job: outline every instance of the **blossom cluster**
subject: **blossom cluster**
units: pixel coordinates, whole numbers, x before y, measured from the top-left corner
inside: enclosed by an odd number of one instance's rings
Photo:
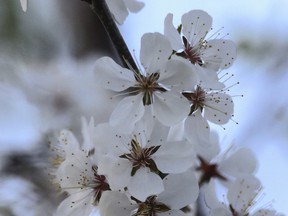
[[[53,182],[61,192],[65,192],[67,196],[60,204],[55,212],[56,216],[73,216],[99,214],[103,216],[178,216],[193,215],[197,208],[196,204],[202,193],[210,216],[238,216],[242,215],[267,216],[280,215],[270,207],[258,208],[254,206],[262,189],[261,183],[255,176],[257,160],[249,148],[231,148],[225,152],[221,151],[217,134],[210,129],[210,124],[223,125],[233,118],[234,104],[225,82],[220,75],[233,64],[236,58],[236,45],[230,40],[221,38],[209,33],[212,29],[212,17],[203,10],[191,10],[183,15],[180,25],[174,27],[172,14],[167,15],[164,22],[164,33],[147,33],[142,36],[139,63],[135,69],[127,60],[128,67],[124,68],[109,57],[102,57],[96,61],[93,72],[96,86],[101,86],[106,92],[108,104],[115,104],[107,122],[99,123],[96,119],[102,117],[96,115],[88,121],[82,117],[82,140],[78,139],[72,131],[64,129],[60,132],[57,142],[51,143],[51,150],[54,152],[52,162],[53,167],[50,173]],[[145,5],[135,0],[105,0],[116,22],[122,24],[130,11],[137,12]],[[224,202],[217,197],[216,188],[220,182],[228,196]],[[27,0],[20,0],[23,10],[27,11]]]

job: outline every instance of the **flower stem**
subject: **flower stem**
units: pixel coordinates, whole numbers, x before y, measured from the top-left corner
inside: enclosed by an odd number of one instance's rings
[[[105,0],[84,0],[91,4],[92,9],[95,14],[97,15],[109,36],[122,62],[123,66],[129,69],[133,69],[133,71],[138,71],[138,68],[126,44],[114,20],[107,5]]]

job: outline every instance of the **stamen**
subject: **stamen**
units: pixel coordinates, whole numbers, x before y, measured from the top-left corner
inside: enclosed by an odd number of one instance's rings
[[[218,38],[216,37],[220,35],[220,31],[221,31],[225,28],[223,27],[222,27],[219,29],[211,35],[206,39],[207,41],[211,39],[213,38],[211,37],[215,37],[213,36],[217,35],[215,38],[212,39],[214,39]],[[211,28],[211,30],[212,30],[212,29]]]

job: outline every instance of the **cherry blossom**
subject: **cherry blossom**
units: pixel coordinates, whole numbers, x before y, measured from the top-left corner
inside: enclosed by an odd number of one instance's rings
[[[169,128],[158,127],[150,128],[150,131],[145,129],[140,129],[129,135],[119,133],[108,124],[101,124],[96,127],[97,143],[97,150],[102,156],[99,162],[98,168],[98,172],[103,175],[107,176],[109,184],[112,190],[122,190],[127,188],[129,193],[134,197],[142,201],[143,201],[149,196],[160,193],[164,190],[162,178],[164,174],[171,173],[180,173],[186,171],[192,164],[193,149],[189,143],[183,141],[169,142],[166,141]]]
[[[175,55],[191,63],[192,69],[198,72],[201,80],[204,83],[214,87],[221,87],[221,84],[218,82],[217,71],[229,68],[233,63],[236,58],[236,46],[231,40],[221,39],[213,39],[207,38],[207,35],[211,29],[212,23],[212,19],[210,15],[201,10],[192,10],[182,16],[182,24],[176,29],[173,24],[173,14],[168,14],[165,20],[164,34],[168,38],[175,53]]]
[[[110,116],[109,123],[113,126],[117,127],[128,133],[132,131],[136,123],[143,117],[145,112],[151,108],[152,116],[159,120],[164,125],[169,126],[177,123],[184,119],[189,111],[189,102],[179,92],[196,83],[198,79],[195,74],[191,73],[190,67],[186,64],[180,61],[174,60],[168,60],[171,53],[171,48],[169,42],[165,37],[158,33],[147,33],[142,37],[140,58],[143,69],[138,71],[129,70],[121,67],[108,57],[103,57],[97,61],[94,70],[98,83],[106,89],[114,91],[117,97],[124,96]]]
[[[136,0],[106,0],[106,2],[109,8],[115,19],[119,24],[123,24],[129,13],[129,11],[135,13],[139,12],[144,6],[144,3]]]
[[[79,144],[73,133],[66,130],[62,131],[60,136],[58,144],[59,150],[62,143],[62,156],[58,154],[57,160],[61,162],[57,164],[56,170],[52,174],[54,177],[54,183],[56,183],[61,191],[65,191],[69,196],[61,202],[56,211],[56,215],[79,215],[82,213],[89,215],[98,203],[101,197],[103,191],[110,190],[110,188],[104,175],[99,175],[97,171],[98,168],[94,153],[92,146],[94,141],[93,135],[94,131],[94,123],[92,118],[89,124],[83,119],[82,123],[83,125],[82,131],[83,137],[83,145]]]
[[[257,165],[257,161],[254,154],[250,149],[246,148],[233,148],[233,146],[225,152],[221,153],[220,152],[218,137],[214,133],[211,137],[209,145],[203,146],[197,145],[196,148],[197,153],[198,165],[196,165],[196,170],[200,172],[200,176],[199,183],[201,184],[209,182],[213,179],[217,179],[221,181],[227,186],[233,179],[248,175],[252,175],[256,171]]]
[[[100,212],[101,216],[116,216],[139,215],[172,216],[186,216],[180,209],[191,204],[196,200],[198,196],[199,190],[198,184],[193,172],[188,171],[182,174],[171,174],[167,176],[163,179],[165,191],[161,193],[155,194],[148,197],[143,201],[138,200],[134,198],[129,199],[126,195],[121,193],[115,192],[105,192],[99,204]]]
[[[229,121],[233,115],[234,107],[233,101],[230,95],[226,94],[224,90],[214,90],[207,88],[205,88],[200,85],[196,85],[192,91],[186,91],[182,92],[183,96],[190,102],[190,112],[187,117],[185,121],[185,134],[188,140],[195,142],[201,143],[205,144],[205,143],[209,142],[209,131],[210,133],[208,122],[209,121],[215,124],[223,125]]]
[[[262,188],[260,181],[255,177],[251,175],[248,175],[237,179],[230,185],[228,189],[227,197],[228,205],[223,202],[219,202],[213,193],[215,193],[214,189],[212,185],[210,185],[210,188],[206,188],[207,191],[206,196],[206,202],[210,209],[211,209],[210,214],[212,216],[244,216],[248,215],[255,216],[281,216],[275,210],[270,207],[263,208],[257,209],[257,198],[261,192]]]

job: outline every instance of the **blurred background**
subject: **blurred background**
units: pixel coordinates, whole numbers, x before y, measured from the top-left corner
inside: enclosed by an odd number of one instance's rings
[[[76,132],[79,131],[81,116],[89,117],[94,114],[97,122],[107,121],[110,105],[103,106],[104,93],[94,83],[92,73],[93,65],[98,56],[109,55],[117,60],[114,50],[97,18],[86,3],[79,0],[30,0],[26,14],[21,9],[19,0],[0,0],[0,170],[0,215],[10,216],[17,215],[52,215],[52,211],[58,200],[49,184],[45,172],[46,166],[45,161],[49,160],[49,150],[48,145],[52,137],[64,128],[69,128]],[[264,186],[264,203],[259,206],[272,203],[279,212],[288,213],[286,201],[288,174],[288,115],[287,111],[288,99],[286,95],[288,83],[288,18],[287,13],[288,1],[282,0],[274,1],[270,0],[240,1],[216,0],[184,0],[178,1],[156,0],[143,0],[147,6],[137,14],[130,14],[125,23],[120,28],[131,51],[138,57],[141,37],[146,32],[163,32],[164,19],[167,13],[174,13],[174,25],[180,24],[182,14],[192,9],[203,9],[213,17],[213,26],[216,31],[222,28],[221,35],[236,42],[238,49],[238,59],[228,72],[235,75],[229,82],[233,83],[241,82],[230,90],[230,94],[234,95],[236,124],[232,121],[225,126],[225,131],[219,127],[214,128],[220,132],[223,145],[234,144],[252,148],[259,161],[258,175]]]

